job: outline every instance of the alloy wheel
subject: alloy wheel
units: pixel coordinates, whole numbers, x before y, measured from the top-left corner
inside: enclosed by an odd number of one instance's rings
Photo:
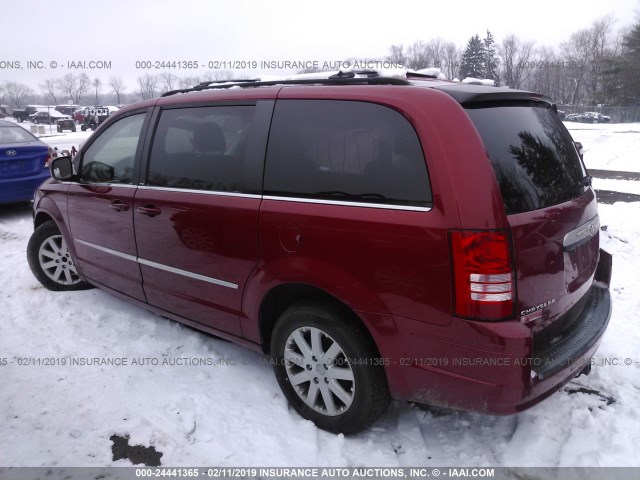
[[[47,238],[41,245],[38,252],[38,259],[40,266],[45,274],[52,280],[57,283],[64,285],[75,285],[81,281],[66,243],[61,235],[55,235]]]
[[[293,331],[288,337],[285,345],[284,354],[285,367],[288,378],[298,396],[312,409],[324,415],[337,416],[348,410],[353,401],[356,387],[354,373],[349,361],[340,345],[330,336],[318,328],[312,327],[300,327]]]

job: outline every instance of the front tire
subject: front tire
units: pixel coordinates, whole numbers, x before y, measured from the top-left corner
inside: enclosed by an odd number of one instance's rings
[[[314,422],[319,428],[334,433],[352,434],[367,428],[381,416],[389,406],[390,398],[383,363],[367,331],[346,312],[322,303],[298,303],[285,311],[278,321],[273,333],[271,345],[275,376],[286,398],[301,416]]]
[[[84,290],[92,287],[79,276],[67,245],[60,231],[53,221],[48,221],[36,228],[28,243],[27,250],[28,263],[32,272],[38,281],[46,288],[53,291],[63,291]]]

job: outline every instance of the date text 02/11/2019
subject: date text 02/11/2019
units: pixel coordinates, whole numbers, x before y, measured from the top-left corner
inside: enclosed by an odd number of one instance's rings
[[[289,60],[212,60],[205,61],[191,60],[139,60],[135,62],[135,69],[150,70],[177,69],[198,69],[229,70],[338,70],[347,68],[362,69],[385,69],[404,68],[403,65],[391,62],[375,60],[347,61]]]

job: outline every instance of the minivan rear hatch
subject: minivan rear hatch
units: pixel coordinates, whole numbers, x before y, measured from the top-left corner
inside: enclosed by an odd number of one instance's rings
[[[592,285],[599,258],[599,224],[596,199],[585,168],[570,135],[549,103],[539,101],[510,99],[506,101],[474,102],[463,105],[483,140],[500,189],[511,230],[515,256],[517,297],[516,316],[523,323],[528,325],[536,332],[544,332],[543,338],[549,341],[568,328],[567,322],[576,321],[576,315],[564,315],[579,302]]]

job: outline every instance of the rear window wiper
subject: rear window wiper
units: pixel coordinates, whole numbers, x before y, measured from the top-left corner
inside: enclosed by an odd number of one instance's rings
[[[583,177],[580,182],[581,185],[586,187],[591,186],[592,186],[592,178],[594,178],[590,175],[586,175],[588,176]]]

